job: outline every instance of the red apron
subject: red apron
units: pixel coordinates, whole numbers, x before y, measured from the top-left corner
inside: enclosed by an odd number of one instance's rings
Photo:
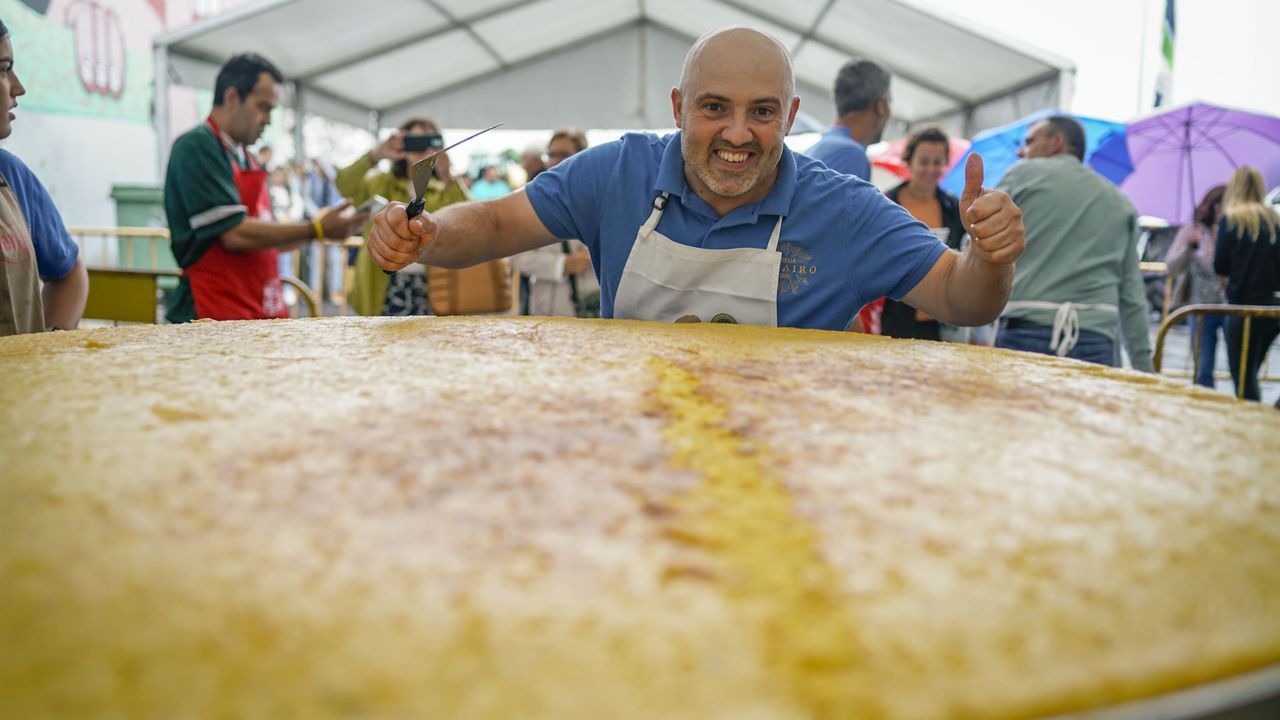
[[[280,283],[277,253],[276,249],[230,251],[218,240],[213,242],[201,258],[184,272],[188,278],[195,304],[197,317],[221,320],[284,318],[289,316]],[[250,169],[241,169],[213,120],[206,121],[227,152],[241,202],[247,209],[250,218],[268,221],[271,217],[270,197],[267,188],[267,171],[257,167],[246,151]]]

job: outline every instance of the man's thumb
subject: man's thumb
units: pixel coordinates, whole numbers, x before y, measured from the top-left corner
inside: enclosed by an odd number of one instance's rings
[[[420,241],[424,235],[435,232],[436,228],[436,223],[429,213],[424,212],[410,219],[408,225],[410,231]]]
[[[961,210],[966,212],[982,193],[982,186],[984,178],[984,165],[982,157],[979,153],[974,152],[968,156],[965,167],[965,185],[961,197]]]

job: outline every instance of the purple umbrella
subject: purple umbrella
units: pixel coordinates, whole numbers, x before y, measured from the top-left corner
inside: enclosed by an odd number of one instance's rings
[[[1145,118],[1128,125],[1125,135],[1113,139],[1113,143],[1124,142],[1134,171],[1119,187],[1132,199],[1141,214],[1159,217],[1177,225],[1189,221],[1197,204],[1210,188],[1227,182],[1235,168],[1245,165],[1253,166],[1262,172],[1269,188],[1280,185],[1280,118],[1196,103]],[[1122,147],[1099,147],[1098,154],[1116,154],[1125,152]]]

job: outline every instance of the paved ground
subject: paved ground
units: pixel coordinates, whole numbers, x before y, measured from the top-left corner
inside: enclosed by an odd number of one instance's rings
[[[1190,339],[1188,329],[1184,324],[1172,328],[1166,336],[1164,354],[1163,371],[1167,373],[1175,371],[1189,372],[1193,365],[1190,349]],[[1280,343],[1276,343],[1268,354],[1260,378],[1274,378],[1269,381],[1263,380],[1261,384],[1262,398],[1265,403],[1274,404],[1280,396],[1280,348]],[[1220,340],[1218,347],[1218,357],[1215,369],[1219,376],[1216,387],[1219,392],[1234,394],[1234,390],[1229,376],[1225,346]],[[1159,326],[1155,323],[1151,329],[1151,336],[1154,342]],[[1184,380],[1189,384],[1192,380],[1187,376]]]

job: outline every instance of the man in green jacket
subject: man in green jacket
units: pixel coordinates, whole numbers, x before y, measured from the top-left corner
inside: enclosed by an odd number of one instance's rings
[[[995,346],[1061,356],[1113,366],[1118,365],[1117,328],[1122,331],[1133,369],[1152,372],[1152,353],[1147,322],[1147,306],[1137,253],[1138,225],[1135,206],[1113,185],[1084,164],[1085,134],[1079,123],[1068,116],[1052,116],[1033,124],[1018,155],[1025,159],[1009,170],[998,185],[1022,211],[1027,247],[1017,262],[1011,296],[1002,316]]]

